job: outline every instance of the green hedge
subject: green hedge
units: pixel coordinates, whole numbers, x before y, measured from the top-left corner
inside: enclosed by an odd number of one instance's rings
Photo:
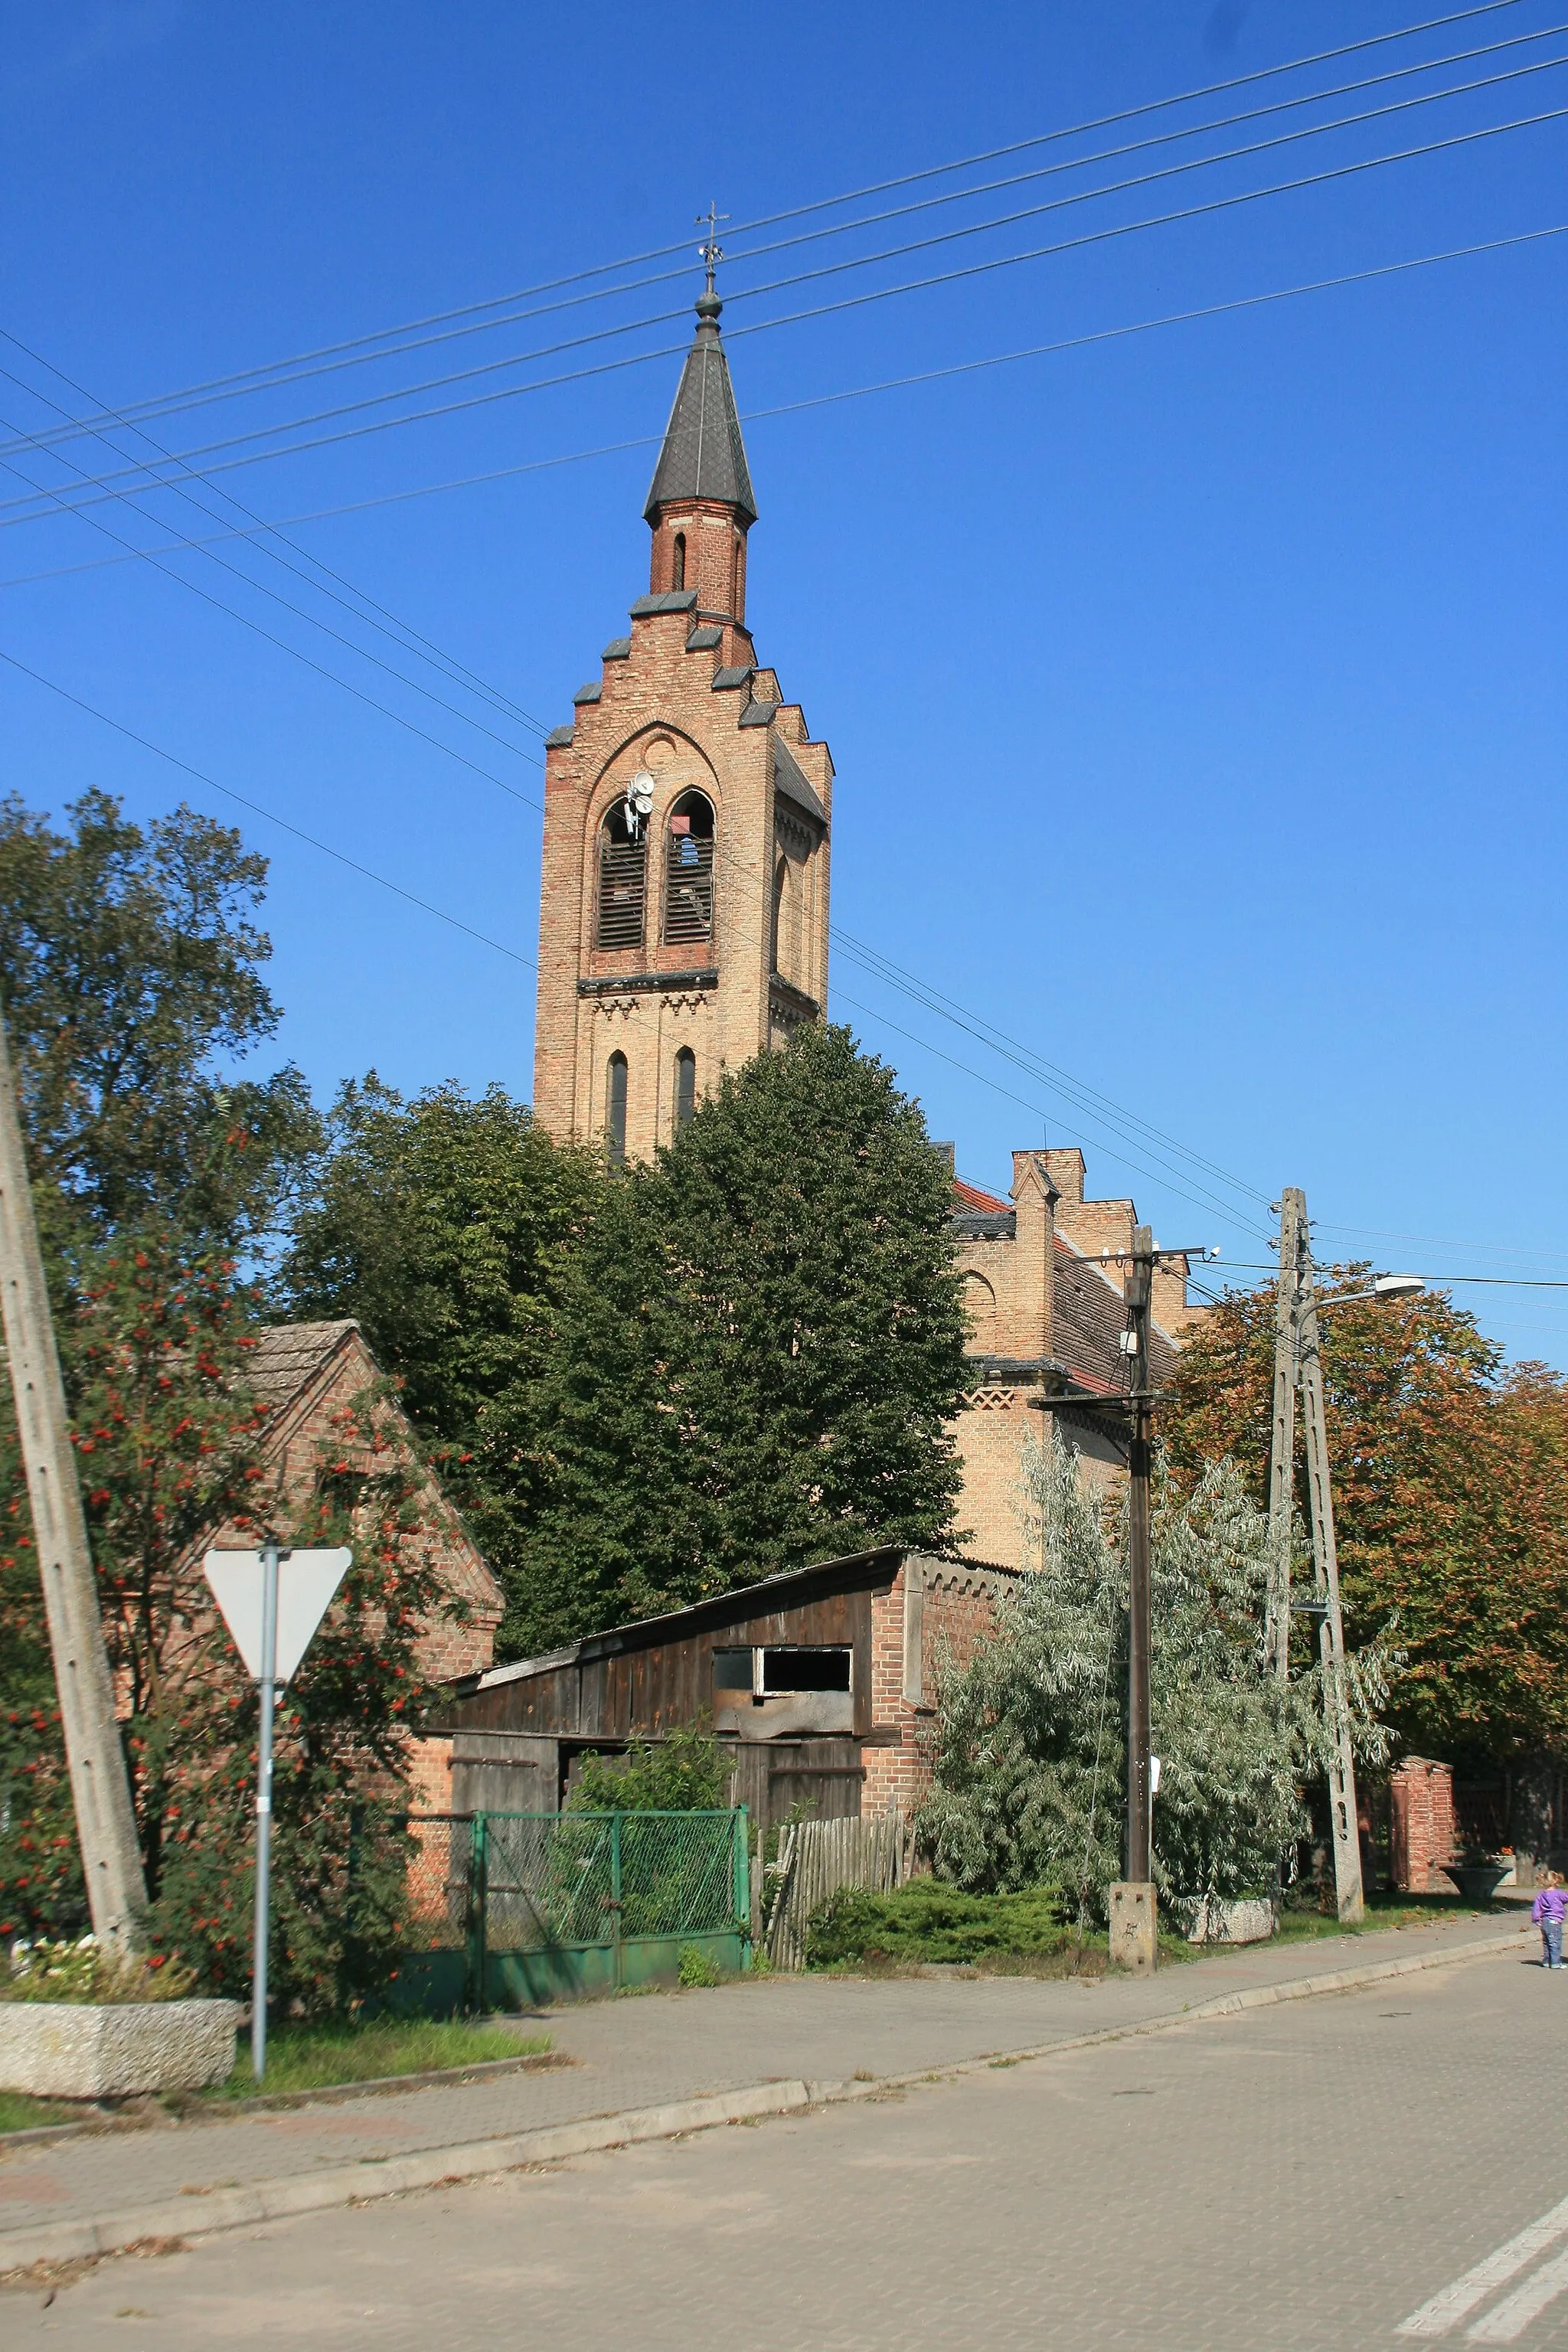
[[[920,1878],[888,1895],[852,1888],[840,1889],[809,1921],[806,1942],[807,1967],[818,1968],[870,1960],[970,1964],[993,1957],[1025,1957],[1058,1952],[1071,1938],[1060,1890],[1049,1885],[998,1895],[976,1895],[931,1878]]]

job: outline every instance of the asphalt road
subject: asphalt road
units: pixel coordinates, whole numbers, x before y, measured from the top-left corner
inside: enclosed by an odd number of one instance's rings
[[[1438,2341],[1568,2347],[1568,1989],[1512,1956],[1431,1971],[1365,1991],[1179,2026],[1155,2036],[1012,2065],[839,2107],[206,2240],[182,2252],[107,2262],[55,2293],[19,2289],[0,2299],[0,2337],[82,2347],[143,2336],[163,2347],[295,2344],[394,2352],[504,2346],[588,2352],[617,2341],[653,2352],[712,2343],[729,2352],[909,2352],[909,2347],[1029,2347],[1035,2352],[1137,2345],[1141,2352],[1330,2351]]]

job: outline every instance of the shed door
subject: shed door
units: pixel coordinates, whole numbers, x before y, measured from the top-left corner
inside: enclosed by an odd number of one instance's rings
[[[800,1741],[780,1739],[767,1744],[768,1814],[771,1821],[778,1821],[798,1804],[808,1817],[825,1820],[859,1816],[865,1772],[858,1740],[832,1738]]]

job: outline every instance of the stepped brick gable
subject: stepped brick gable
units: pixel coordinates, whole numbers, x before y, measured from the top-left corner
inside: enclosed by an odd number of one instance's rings
[[[747,538],[757,513],[718,322],[721,303],[711,290],[699,299],[696,340],[685,363],[645,512],[653,533],[648,593],[630,606],[630,631],[605,645],[597,673],[577,689],[574,721],[548,739],[534,1088],[536,1114],[557,1139],[606,1140],[614,1156],[650,1157],[716,1080],[825,1010],[833,765],[826,743],[811,741],[801,708],[785,700],[774,672],[759,665],[746,615]]]

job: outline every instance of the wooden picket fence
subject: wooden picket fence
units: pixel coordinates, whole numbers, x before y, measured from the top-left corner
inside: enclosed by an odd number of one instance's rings
[[[794,1822],[783,1831],[777,1864],[769,1874],[773,1882],[763,1939],[771,1965],[782,1970],[797,1970],[805,1966],[806,1927],[813,1914],[842,1887],[854,1886],[882,1893],[904,1884],[912,1861],[912,1838],[908,1823],[895,1807],[878,1816]]]

